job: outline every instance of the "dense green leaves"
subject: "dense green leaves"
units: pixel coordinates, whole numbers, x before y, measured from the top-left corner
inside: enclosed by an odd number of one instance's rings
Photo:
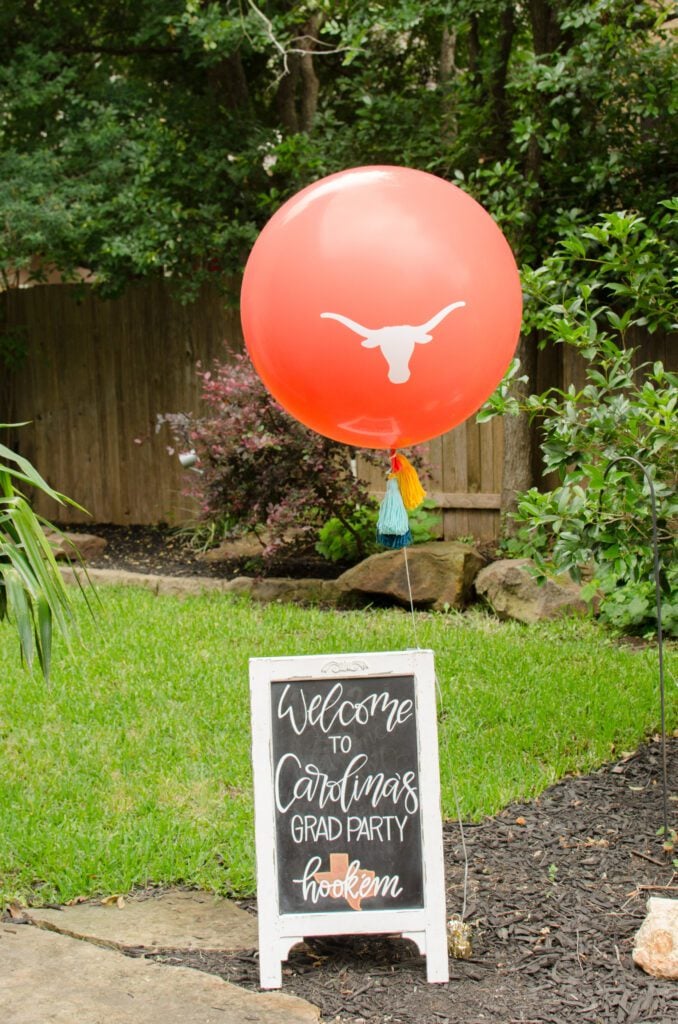
[[[38,257],[42,265],[53,263],[68,273],[81,264],[94,270],[101,287],[114,291],[138,276],[170,272],[192,289],[195,276],[239,268],[254,236],[253,218],[257,205],[257,161],[240,159],[259,129],[255,121],[249,134],[240,115],[226,118],[210,87],[210,59],[199,43],[184,37],[171,20],[177,4],[109,4],[92,21],[90,8],[66,3],[6,19],[4,66],[0,76],[1,147],[0,172],[3,181],[4,229],[0,234],[0,262],[7,272]],[[259,162],[259,179],[266,178]]]
[[[28,5],[17,1],[3,4],[0,24],[0,269],[7,277],[18,267],[56,265],[69,275],[78,265],[92,268],[100,287],[112,292],[140,275],[169,274],[188,296],[202,280],[240,270],[258,229],[282,200],[314,178],[347,166],[376,162],[403,163],[437,172],[473,191],[499,219],[524,258],[538,265],[567,223],[601,209],[636,208],[645,214],[670,190],[670,152],[675,151],[676,93],[672,47],[662,28],[668,4],[620,0],[571,0],[567,4],[442,0],[424,4],[410,0],[356,4],[343,0],[213,0],[115,0],[95,7],[73,0]]]
[[[585,384],[529,396],[522,407],[540,422],[545,473],[556,473],[560,484],[542,494],[535,487],[520,496],[516,518],[521,527],[508,546],[511,553],[532,556],[543,570],[550,566],[588,577],[587,594],[603,593],[602,616],[619,627],[642,632],[656,623],[651,494],[644,468],[656,494],[664,628],[678,636],[678,374],[668,372],[660,362],[638,367],[633,346],[634,330],[674,331],[678,322],[678,302],[674,287],[676,202],[664,204],[653,224],[634,214],[613,213],[570,233],[543,267],[525,273],[528,324],[540,333],[543,343],[565,343],[584,356]],[[517,403],[502,390],[493,400],[494,411],[515,411]]]

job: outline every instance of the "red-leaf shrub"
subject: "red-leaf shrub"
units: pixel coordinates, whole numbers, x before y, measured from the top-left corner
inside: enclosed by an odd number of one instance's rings
[[[268,393],[246,355],[234,355],[227,363],[215,359],[211,370],[200,372],[203,399],[209,410],[205,417],[167,415],[159,418],[169,424],[177,441],[195,449],[201,474],[188,474],[190,493],[199,499],[201,519],[207,524],[223,524],[227,533],[255,532],[265,537],[264,558],[314,549],[320,528],[331,518],[340,520],[352,534],[351,519],[357,507],[374,505],[364,482],[354,476],[351,467],[352,449],[313,432],[291,417]],[[361,452],[366,459],[388,470],[388,460],[382,452]]]

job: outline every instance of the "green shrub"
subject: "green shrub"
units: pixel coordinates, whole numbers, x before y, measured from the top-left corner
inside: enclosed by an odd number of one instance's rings
[[[379,510],[376,501],[356,507],[354,514],[349,519],[351,531],[337,518],[333,517],[321,528],[315,550],[330,561],[354,564],[366,556],[383,550],[376,542],[376,528]],[[422,543],[435,539],[439,522],[439,516],[432,501],[426,499],[419,508],[408,514],[413,544]]]
[[[335,516],[322,525],[315,548],[327,561],[353,564],[378,551],[376,540],[376,528],[378,509],[376,501],[357,506],[348,520],[351,530]]]
[[[643,632],[656,628],[656,615],[650,495],[645,475],[630,459],[637,459],[648,472],[656,493],[660,555],[663,627],[668,634],[678,635],[678,499],[675,492],[678,470],[678,375],[666,371],[661,363],[634,367],[633,332],[676,329],[678,306],[673,290],[675,254],[669,243],[678,205],[672,200],[652,224],[632,213],[605,214],[595,225],[572,230],[545,265],[522,275],[527,296],[526,327],[538,330],[543,343],[564,343],[575,347],[587,361],[584,388],[552,389],[529,398],[519,407],[540,423],[545,472],[558,474],[560,484],[543,494],[534,488],[518,497],[518,534],[505,543],[510,554],[533,557],[542,572],[549,566],[568,571],[576,578],[588,575],[584,596],[602,595],[601,617],[624,631]],[[491,411],[515,411],[517,403],[504,389],[493,399]]]

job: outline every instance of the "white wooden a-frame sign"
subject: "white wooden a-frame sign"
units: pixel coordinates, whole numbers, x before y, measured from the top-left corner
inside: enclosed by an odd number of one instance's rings
[[[265,989],[282,987],[282,964],[293,946],[309,936],[394,933],[413,940],[426,957],[427,981],[445,983],[449,980],[433,652],[424,649],[399,652],[250,659],[259,928],[260,984]]]

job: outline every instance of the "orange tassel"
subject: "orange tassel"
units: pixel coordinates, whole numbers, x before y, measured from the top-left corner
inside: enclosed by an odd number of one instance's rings
[[[416,509],[423,501],[426,496],[426,492],[422,486],[415,468],[405,456],[400,452],[391,454],[392,476],[396,478],[405,508],[409,511]]]

